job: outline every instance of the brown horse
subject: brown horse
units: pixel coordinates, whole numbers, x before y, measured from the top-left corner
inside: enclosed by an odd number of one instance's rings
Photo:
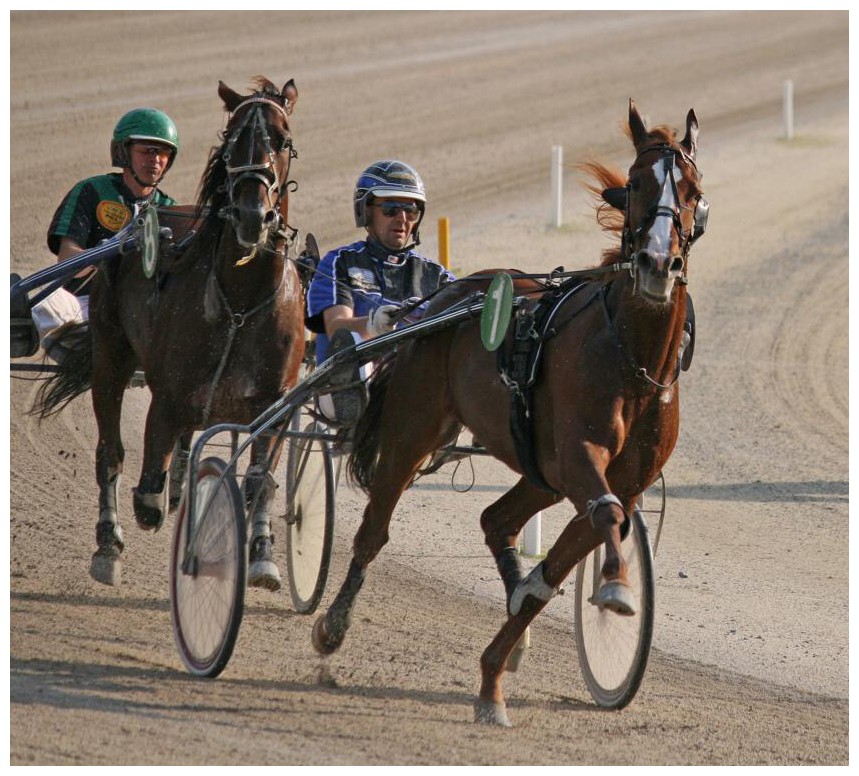
[[[507,592],[508,619],[481,657],[482,681],[475,711],[477,721],[509,725],[502,692],[502,673],[516,668],[507,662],[531,621],[558,590],[575,565],[601,543],[606,547],[598,604],[622,616],[636,613],[619,544],[637,498],[658,476],[674,448],[679,428],[678,383],[687,314],[686,272],[689,248],[702,231],[707,210],[695,162],[698,126],[694,112],[689,110],[682,142],[667,126],[648,130],[631,100],[627,126],[637,154],[627,177],[597,164],[586,165],[604,199],[597,215],[604,229],[621,234],[621,246],[606,252],[600,276],[574,289],[562,286],[542,340],[543,355],[531,402],[533,471],[481,514],[481,525]],[[521,474],[525,471],[511,433],[509,382],[499,374],[497,355],[482,348],[478,321],[470,321],[404,343],[374,375],[368,408],[357,426],[349,466],[350,474],[369,494],[347,578],[327,613],[313,627],[313,645],[323,655],[338,649],[349,626],[351,609],[368,567],[389,538],[388,529],[393,510],[425,458],[445,442],[460,423],[468,427],[491,454]],[[545,558],[524,580],[515,550],[518,534],[531,516],[564,498],[573,503],[576,513]],[[454,283],[433,301],[432,313],[479,287],[486,288],[488,271],[469,283]],[[520,278],[514,288],[526,297],[545,293],[536,281]],[[621,261],[623,270],[610,270]]]
[[[145,273],[138,252],[102,266],[92,286],[89,346],[65,363],[40,398],[35,411],[44,418],[90,386],[99,435],[96,456],[96,475],[100,491],[95,553],[89,573],[104,584],[119,584],[124,541],[118,521],[117,493],[125,455],[119,431],[123,395],[136,366],[141,364],[152,395],[145,430],[142,472],[133,496],[137,524],[144,530],[158,530],[164,521],[169,489],[171,509],[176,507],[193,430],[222,422],[250,422],[295,383],[304,350],[303,297],[294,263],[286,257],[292,238],[286,222],[290,163],[295,155],[288,120],[298,96],[292,79],[281,89],[259,76],[253,94],[241,95],[220,82],[218,92],[229,115],[221,146],[213,148],[199,188],[196,210],[198,231],[180,255],[160,261],[156,273]],[[278,590],[281,577],[271,557],[270,508],[275,486],[270,472],[279,452],[267,438],[256,441],[245,484],[252,528],[248,583]],[[170,489],[165,483],[175,445],[178,454],[170,473]]]

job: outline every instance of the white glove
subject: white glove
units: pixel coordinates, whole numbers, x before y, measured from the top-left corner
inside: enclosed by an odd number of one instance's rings
[[[386,304],[372,310],[368,317],[367,330],[371,336],[377,336],[392,331],[395,326],[394,316],[400,309],[398,305]]]

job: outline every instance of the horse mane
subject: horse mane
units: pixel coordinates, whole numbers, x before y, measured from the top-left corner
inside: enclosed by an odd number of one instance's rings
[[[615,167],[610,167],[597,160],[588,160],[576,166],[591,179],[582,183],[583,187],[592,195],[596,220],[601,229],[616,239],[617,244],[602,251],[600,266],[606,266],[622,260],[620,242],[624,224],[624,213],[611,206],[603,199],[602,192],[609,188],[625,188],[628,183],[628,175]],[[668,126],[657,126],[648,131],[647,146],[665,144],[676,146],[676,130]],[[628,125],[624,125],[623,129],[628,138],[633,139]]]

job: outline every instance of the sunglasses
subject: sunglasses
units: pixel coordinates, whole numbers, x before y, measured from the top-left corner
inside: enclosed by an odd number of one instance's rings
[[[415,202],[388,202],[384,201],[375,203],[385,217],[392,218],[398,216],[401,212],[404,213],[408,221],[416,221],[420,215],[422,211],[421,207]]]
[[[132,144],[132,148],[135,152],[145,156],[155,156],[163,158],[169,158],[172,152],[172,150],[166,147],[151,145]]]

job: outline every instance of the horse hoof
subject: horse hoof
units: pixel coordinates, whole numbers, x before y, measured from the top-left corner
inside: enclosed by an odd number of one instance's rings
[[[90,569],[90,576],[99,583],[111,586],[119,586],[121,583],[121,562],[118,556],[113,557],[101,554],[97,551],[92,557]]]
[[[638,607],[631,589],[628,584],[618,581],[611,581],[603,584],[600,588],[593,601],[600,609],[607,609],[620,615],[627,616],[632,616],[637,613]]]
[[[325,627],[325,616],[320,616],[314,624],[311,638],[314,649],[319,653],[323,655],[329,655],[335,652],[339,647],[341,643],[330,638],[327,633]]]
[[[506,713],[506,706],[503,702],[497,703],[478,699],[474,705],[474,714],[475,722],[483,724],[492,724],[504,727],[513,727],[512,723]]]
[[[509,672],[516,672],[525,656],[526,652],[530,647],[530,628],[526,627],[507,659],[506,670]]]
[[[280,590],[282,586],[282,580],[277,566],[271,561],[260,561],[252,564],[248,567],[248,579],[247,583],[249,587],[261,588],[272,592],[276,592]]]
[[[158,531],[164,523],[163,492],[155,493],[140,493],[137,488],[133,488],[133,504],[136,521],[140,528],[147,531],[151,530]]]

